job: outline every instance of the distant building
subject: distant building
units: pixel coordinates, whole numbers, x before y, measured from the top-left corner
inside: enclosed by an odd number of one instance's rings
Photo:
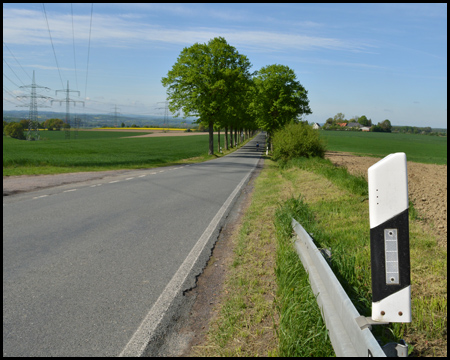
[[[370,131],[370,127],[361,127],[361,131],[364,131],[369,132]]]
[[[312,126],[313,129],[320,129],[321,127],[318,123],[314,123]]]
[[[361,128],[362,126],[362,125],[356,122],[351,122],[347,124],[347,128]]]
[[[342,127],[346,127],[347,125],[347,123],[337,123],[338,126]]]

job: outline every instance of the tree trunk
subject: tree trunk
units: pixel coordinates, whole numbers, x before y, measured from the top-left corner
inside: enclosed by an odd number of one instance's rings
[[[233,128],[234,127],[230,126],[230,148],[233,148]]]
[[[229,150],[228,141],[228,127],[225,127],[225,150]]]
[[[213,122],[209,122],[209,155],[213,155],[214,154],[213,145]]]
[[[221,153],[221,149],[220,144],[221,146],[220,141],[220,127],[218,130],[218,150],[219,154]]]

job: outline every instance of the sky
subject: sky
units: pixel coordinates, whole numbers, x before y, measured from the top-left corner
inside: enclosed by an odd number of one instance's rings
[[[285,65],[294,70],[298,80],[307,91],[312,113],[304,118],[309,121],[321,123],[341,112],[347,119],[364,115],[376,124],[388,118],[393,125],[447,128],[447,4],[235,4],[165,4],[142,3],[137,4],[3,3],[3,110],[26,110],[31,100],[20,95],[30,95],[33,72],[37,86],[38,104],[52,106],[44,110],[65,111],[65,102],[45,100],[44,96],[64,101],[68,82],[71,100],[85,102],[70,102],[71,111],[107,114],[115,111],[129,115],[163,115],[167,95],[161,81],[175,63],[183,48],[221,36],[240,53],[247,56],[252,65],[251,72],[273,64]]]

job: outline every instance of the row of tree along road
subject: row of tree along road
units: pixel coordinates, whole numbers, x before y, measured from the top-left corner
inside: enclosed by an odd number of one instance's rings
[[[225,149],[228,149],[229,139],[228,134],[244,133],[248,133],[257,129],[261,129],[267,132],[269,144],[272,144],[272,137],[275,131],[296,120],[305,114],[311,114],[307,92],[297,79],[294,71],[287,66],[276,64],[266,66],[255,72],[249,71],[252,66],[248,58],[241,54],[222,37],[217,37],[204,44],[197,43],[182,50],[176,62],[166,76],[162,78],[162,83],[167,89],[169,111],[176,113],[183,112],[185,116],[197,116],[200,123],[209,129],[209,154],[213,154],[214,150],[213,133],[215,129],[225,129]],[[230,136],[230,145],[233,146],[233,136]]]

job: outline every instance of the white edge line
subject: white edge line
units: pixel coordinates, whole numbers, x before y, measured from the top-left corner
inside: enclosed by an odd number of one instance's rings
[[[247,175],[238,185],[231,194],[210,223],[191,251],[159,297],[146,316],[119,356],[120,357],[139,357],[143,354],[155,332],[162,320],[164,315],[170,306],[189,274],[197,259],[201,253],[225,212],[232,202],[232,201],[252,172],[251,170]]]
[[[69,190],[62,191],[65,193],[68,192],[72,192],[78,190],[76,189],[71,189]]]
[[[50,195],[40,195],[42,196],[33,197],[33,199],[37,199],[49,196]]]

